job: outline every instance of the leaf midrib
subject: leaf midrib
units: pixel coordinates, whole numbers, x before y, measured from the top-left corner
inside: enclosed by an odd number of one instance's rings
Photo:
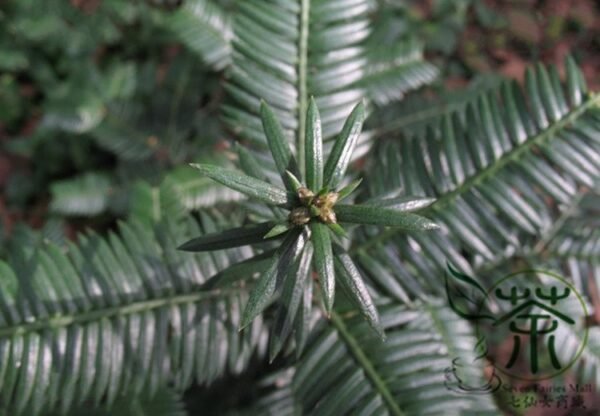
[[[388,387],[375,368],[372,362],[361,348],[359,343],[356,339],[350,332],[340,316],[333,311],[330,318],[333,325],[348,348],[350,352],[364,372],[367,377],[386,403],[391,414],[398,416],[404,416],[404,414],[398,405]]]
[[[67,326],[123,316],[149,311],[165,307],[197,303],[204,300],[219,298],[223,298],[229,295],[237,293],[242,289],[238,288],[226,289],[228,290],[221,289],[209,291],[197,291],[193,293],[166,296],[149,300],[138,301],[120,305],[90,310],[79,313],[74,313],[61,315],[57,315],[47,318],[10,326],[0,327],[0,338],[8,338],[49,329],[53,330]]]

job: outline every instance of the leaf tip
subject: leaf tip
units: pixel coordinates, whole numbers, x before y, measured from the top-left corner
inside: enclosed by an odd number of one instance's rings
[[[260,112],[263,117],[268,113],[271,111],[270,107],[267,102],[263,99],[261,99],[260,102]]]
[[[203,164],[197,163],[190,163],[189,166],[200,171],[200,172],[205,173],[207,172],[210,165]]]
[[[378,318],[375,320],[368,319],[370,320],[368,320],[371,327],[377,335],[382,342],[385,342],[387,338],[385,332],[385,331],[381,323]]]
[[[364,115],[366,111],[366,103],[364,99],[361,99],[358,103],[355,108],[355,112],[359,115],[364,118]]]
[[[192,250],[191,249],[191,241],[189,241],[182,244],[177,247],[177,250],[182,251],[194,251]]]
[[[243,314],[242,315],[241,321],[239,325],[238,330],[240,332],[250,325],[250,324],[253,320],[255,316],[247,311],[249,306],[247,304]]]

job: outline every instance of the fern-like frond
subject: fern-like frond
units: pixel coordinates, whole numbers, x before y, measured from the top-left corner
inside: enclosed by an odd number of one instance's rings
[[[596,262],[600,262],[600,193],[597,191],[585,194],[579,204],[574,208],[575,212],[567,218],[560,225],[557,231],[550,236],[547,250],[554,255],[564,258],[577,258]]]
[[[412,309],[390,303],[379,305],[382,321],[386,329],[387,339],[384,343],[373,335],[364,321],[356,316],[333,315],[330,324],[319,326],[312,335],[311,346],[296,365],[292,385],[296,406],[302,406],[302,414],[382,414],[405,415],[453,414],[460,415],[495,415],[499,413],[490,394],[462,394],[454,390],[456,379],[446,377],[453,367],[453,359],[460,357],[460,376],[467,387],[480,387],[486,384],[483,375],[484,362],[476,360],[475,346],[476,340],[469,325],[437,302],[432,302],[431,306],[419,305]],[[290,400],[288,396],[285,407],[290,408]]]
[[[258,113],[261,98],[273,106],[290,139],[305,137],[305,117],[309,96],[314,96],[321,112],[324,139],[329,139],[339,131],[354,105],[371,91],[374,99],[383,100],[383,85],[387,83],[387,100],[432,80],[435,72],[432,66],[422,61],[420,46],[411,42],[399,45],[392,56],[367,51],[366,42],[371,32],[370,13],[374,5],[370,0],[345,0],[323,1],[286,0],[264,2],[250,1],[241,3],[235,19],[233,64],[227,89],[232,102],[224,107],[224,119],[241,137],[263,145],[264,138]]]
[[[581,186],[594,187],[600,177],[600,145],[597,138],[600,127],[598,107],[600,96],[588,94],[579,71],[570,60],[567,66],[567,83],[560,85],[557,69],[539,66],[529,72],[524,90],[509,81],[499,90],[484,94],[468,105],[466,111],[447,115],[438,129],[429,129],[427,135],[396,143],[383,143],[377,154],[378,165],[372,167],[371,194],[378,195],[389,189],[400,188],[408,195],[437,196],[437,201],[428,210],[445,228],[444,233],[453,235],[472,256],[475,264],[492,261],[499,255],[513,252],[552,226],[557,204],[570,204]],[[366,244],[371,246],[395,236],[395,232],[390,230]]]
[[[258,347],[261,355],[266,347],[266,337],[259,319],[243,333],[238,332],[242,307],[248,299],[243,289],[205,291],[200,288],[207,278],[252,254],[248,247],[218,253],[193,255],[179,253],[175,248],[179,242],[199,233],[215,231],[218,226],[209,216],[203,216],[202,226],[191,220],[183,223],[163,222],[153,231],[138,221],[120,224],[118,236],[112,233],[105,239],[93,233],[81,237],[78,243],[62,247],[49,243],[37,250],[23,249],[10,258],[12,268],[2,261],[0,268],[0,406],[11,414],[35,415],[54,409],[65,410],[85,402],[110,405],[122,395],[153,394],[168,382],[182,390],[194,380],[199,384],[209,383],[227,371],[240,372]]]
[[[427,127],[439,123],[448,112],[463,111],[469,101],[475,100],[483,91],[490,91],[499,87],[504,78],[495,74],[479,74],[464,88],[456,90],[447,90],[435,91],[434,97],[416,92],[411,93],[398,102],[393,102],[379,108],[370,118],[369,126],[375,138],[385,138],[402,136],[425,135]]]
[[[221,70],[231,63],[231,42],[232,33],[230,17],[214,0],[191,0],[185,2],[182,7],[168,16],[163,23],[168,29],[174,33],[181,42],[198,55],[207,64],[217,70]]]
[[[413,37],[390,47],[373,47],[368,49],[368,66],[364,77],[355,84],[365,87],[367,96],[380,106],[402,99],[406,92],[430,83],[438,76],[437,68],[423,59],[422,45]]]
[[[366,15],[369,5],[369,0],[355,2],[359,12],[342,21],[339,11],[348,5],[349,1],[311,2],[304,0],[286,0],[282,2],[273,1],[261,2],[256,1],[242,2],[235,18],[234,61],[227,89],[234,105],[224,107],[225,120],[243,137],[264,144],[264,138],[259,116],[259,100],[263,99],[273,107],[287,132],[291,143],[295,137],[304,137],[304,114],[307,108],[309,95],[314,95],[323,114],[323,126],[324,136],[329,137],[340,129],[341,124],[350,112],[351,108],[362,96],[362,91],[347,87],[362,76],[365,64],[361,43],[369,35],[369,23]],[[336,97],[335,90],[344,92]]]

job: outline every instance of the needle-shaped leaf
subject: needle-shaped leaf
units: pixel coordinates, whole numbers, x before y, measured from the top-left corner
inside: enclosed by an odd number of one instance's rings
[[[410,212],[419,210],[427,207],[437,200],[434,198],[416,197],[406,196],[401,197],[372,199],[365,202],[364,205],[389,208],[399,211]]]
[[[240,165],[243,171],[247,174],[260,180],[267,182],[267,177],[260,164],[254,156],[248,150],[238,143],[236,143],[236,149],[238,154]]]
[[[299,229],[295,229],[287,234],[282,244],[273,257],[271,263],[266,271],[259,278],[250,294],[249,299],[245,308],[240,326],[240,330],[249,325],[255,317],[259,315],[267,306],[271,301],[280,280],[287,275],[296,260],[300,255],[305,245],[308,238],[308,232]]]
[[[251,278],[254,273],[263,273],[271,264],[275,249],[269,250],[250,258],[232,265],[212,277],[202,285],[202,288],[206,290],[220,288],[229,286],[239,281]]]
[[[251,197],[265,202],[269,204],[286,206],[290,204],[291,199],[289,194],[284,190],[261,180],[251,177],[239,172],[230,170],[217,166],[201,164],[191,164],[191,166],[197,169],[203,174],[220,183],[230,188],[245,194]]]
[[[185,243],[178,247],[179,250],[195,252],[219,250],[224,249],[258,243],[265,241],[265,234],[269,232],[276,224],[272,222],[264,222],[264,223],[249,225],[207,234],[193,239]]]
[[[432,221],[424,217],[414,214],[401,211],[391,208],[377,207],[366,205],[349,205],[339,204],[334,207],[338,222],[342,222],[397,227],[409,231],[418,231],[436,229],[440,227]]]
[[[297,192],[296,191],[303,186],[301,182],[293,173],[288,170],[286,170],[286,174],[293,191]]]
[[[276,116],[270,107],[262,100],[260,110],[262,123],[266,138],[278,171],[284,183],[289,190],[294,190],[286,174],[286,169],[298,177],[298,170],[297,163],[291,152],[290,148],[282,127]]]
[[[362,178],[360,178],[352,182],[343,188],[338,192],[338,201],[340,201],[347,197],[353,192],[355,191],[358,186],[362,183]]]
[[[306,149],[306,181],[309,189],[316,191],[321,189],[323,182],[323,155],[322,136],[321,121],[318,108],[313,97],[311,97],[307,112]]]
[[[263,238],[265,239],[269,239],[275,237],[284,233],[288,231],[291,227],[292,226],[288,223],[284,223],[280,224],[277,224],[273,226]]]
[[[348,238],[348,235],[342,226],[336,223],[328,223],[327,225],[330,230],[337,236],[343,238]]]
[[[360,135],[365,116],[365,110],[363,102],[360,102],[353,110],[344,125],[340,134],[336,140],[326,163],[324,171],[324,186],[334,189],[339,184],[345,173],[353,151]]]
[[[372,327],[383,340],[385,338],[383,327],[381,326],[377,309],[359,272],[348,254],[344,252],[340,247],[336,247],[336,253],[334,262],[337,281],[352,302],[356,305]]]
[[[294,322],[303,299],[304,290],[304,286],[311,269],[310,267],[313,254],[313,249],[310,243],[307,243],[301,255],[290,270],[283,283],[283,288],[270,340],[269,351],[271,362],[280,351],[285,341],[291,332]]]
[[[311,241],[313,242],[315,251],[314,258],[315,269],[319,277],[319,281],[321,286],[323,295],[325,308],[328,315],[330,314],[334,303],[335,287],[335,278],[332,249],[331,239],[328,228],[325,224],[319,222],[313,221],[310,225],[312,233]]]

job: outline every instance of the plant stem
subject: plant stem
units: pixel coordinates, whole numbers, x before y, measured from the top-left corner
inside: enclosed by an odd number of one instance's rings
[[[372,363],[359,344],[356,338],[350,333],[343,320],[337,313],[332,312],[331,317],[331,321],[342,339],[346,344],[350,353],[355,359],[375,388],[382,397],[388,407],[390,414],[397,416],[403,416],[404,414],[399,407],[392,394]]]
[[[214,298],[224,297],[229,293],[235,293],[240,289],[232,289],[226,290],[220,289],[210,291],[200,290],[193,293],[166,296],[161,298],[134,302],[126,304],[87,311],[80,313],[53,316],[45,319],[8,326],[0,328],[0,338],[10,338],[19,335],[50,329],[55,329],[76,324],[80,324],[97,320],[114,318],[120,316],[124,316],[165,307],[169,307],[192,303],[196,303]]]

